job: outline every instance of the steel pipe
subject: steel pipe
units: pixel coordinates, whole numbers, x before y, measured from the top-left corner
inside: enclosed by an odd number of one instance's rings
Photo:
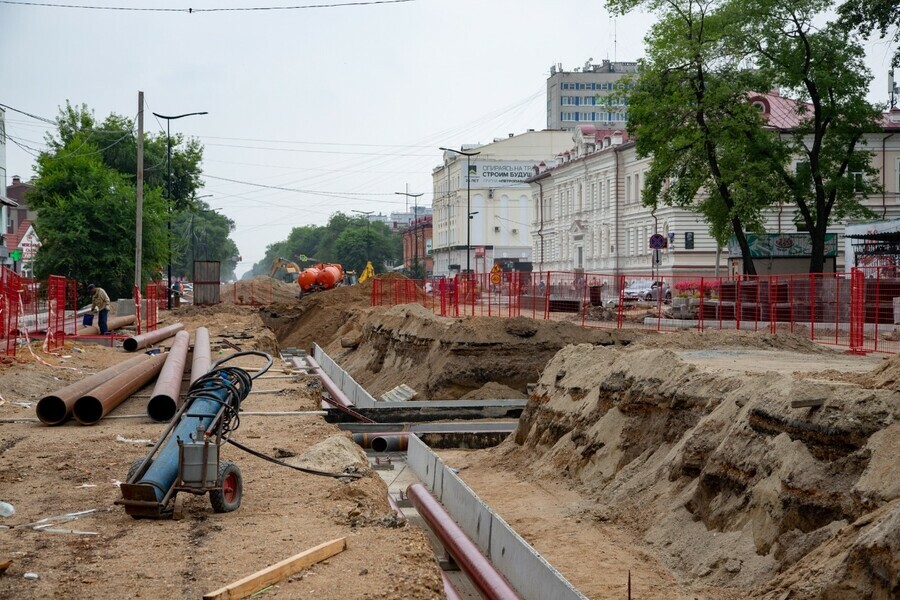
[[[454,521],[439,502],[434,498],[422,484],[415,483],[408,487],[407,494],[423,519],[435,534],[446,550],[487,600],[519,600],[519,595]]]
[[[443,587],[445,594],[447,600],[462,600],[461,596],[455,587],[449,579],[443,569],[441,572]]]
[[[90,392],[77,399],[73,408],[74,417],[81,425],[91,425],[95,424],[122,402],[153,379],[160,372],[166,358],[166,354],[152,355],[146,361],[102,384]]]
[[[111,331],[132,325],[135,323],[135,315],[130,315],[126,316],[109,318],[107,322],[107,328]],[[100,335],[100,331],[98,325],[92,325],[87,327],[83,327],[76,330],[76,335],[81,336]]]
[[[149,359],[149,355],[141,354],[97,373],[45,396],[38,401],[36,408],[36,415],[39,420],[46,425],[59,425],[65,422],[71,415],[73,406],[78,398],[88,393],[95,388],[122,373]]]
[[[209,333],[207,327],[200,327],[196,329],[195,334],[190,382],[192,384],[209,371],[211,363],[211,355]]]
[[[183,329],[183,323],[175,323],[175,324],[144,334],[127,338],[122,345],[127,352],[134,352],[149,345],[168,338],[174,335],[179,331]]]
[[[190,339],[190,334],[183,330],[176,334],[174,343],[167,354],[167,358],[158,378],[147,405],[147,415],[156,422],[167,422],[174,416],[181,403],[181,387]]]
[[[387,436],[408,436],[410,432],[399,431],[395,432],[365,432],[361,433],[359,432],[353,434],[353,442],[365,449],[368,449],[372,447],[373,440],[380,437]]]
[[[380,435],[371,440],[371,449],[376,453],[388,452],[405,451],[408,446],[408,434],[399,433],[388,435]]]
[[[336,385],[315,360],[313,357],[308,355],[304,358],[314,372],[314,374],[320,378],[325,389],[336,402],[347,408],[352,408],[354,405],[338,386]]]

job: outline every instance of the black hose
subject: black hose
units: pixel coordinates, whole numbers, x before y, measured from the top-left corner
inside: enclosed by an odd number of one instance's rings
[[[229,438],[229,434],[240,427],[240,405],[252,389],[252,381],[267,371],[274,364],[271,355],[257,351],[242,351],[230,355],[212,364],[209,372],[196,380],[190,387],[185,402],[190,402],[199,396],[218,403],[224,408],[221,426],[221,436],[223,440],[246,452],[264,460],[309,474],[337,478],[347,478],[356,479],[361,478],[363,474],[353,473],[334,473],[305,468],[289,464],[246,446]],[[226,367],[220,366],[239,356],[259,355],[267,359],[267,365],[253,376],[239,367]],[[216,393],[224,391],[225,400],[220,399]]]

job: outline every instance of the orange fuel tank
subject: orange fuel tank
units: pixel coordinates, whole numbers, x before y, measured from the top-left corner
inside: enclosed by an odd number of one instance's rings
[[[331,289],[341,282],[343,277],[343,272],[341,266],[338,264],[325,264],[317,266],[320,268],[317,276],[317,282],[324,289]]]
[[[297,282],[303,292],[308,291],[312,286],[316,284],[320,271],[318,268],[310,267],[303,270],[298,277]]]

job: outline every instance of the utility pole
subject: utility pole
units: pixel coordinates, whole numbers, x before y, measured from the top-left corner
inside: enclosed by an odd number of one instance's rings
[[[408,191],[408,183],[406,187],[406,192],[394,192],[398,195],[403,195],[407,197],[407,207],[408,205],[408,198],[414,198],[413,229],[414,243],[414,259],[413,266],[414,278],[418,276],[418,230],[417,221],[418,217],[417,204],[417,200],[425,193],[411,194]]]
[[[137,157],[136,190],[136,231],[134,284],[136,291],[140,291],[142,280],[142,216],[143,194],[143,122],[144,94],[139,90],[138,97],[139,103],[138,116]]]

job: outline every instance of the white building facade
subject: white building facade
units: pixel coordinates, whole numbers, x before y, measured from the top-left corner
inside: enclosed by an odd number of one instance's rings
[[[641,193],[650,163],[650,158],[638,159],[633,142],[627,140],[622,132],[599,131],[591,126],[582,126],[574,132],[575,149],[563,154],[561,164],[554,168],[541,170],[532,180],[532,220],[531,227],[535,271],[584,271],[609,274],[670,275],[680,271],[714,274],[718,247],[709,234],[705,222],[695,213],[681,208],[661,206],[653,213],[641,203]],[[650,249],[649,238],[658,232],[667,238],[668,247],[656,254]]]
[[[707,223],[700,214],[683,208],[660,205],[654,212],[640,202],[642,191],[652,158],[637,158],[634,144],[620,131],[602,131],[585,124],[574,131],[575,149],[562,153],[558,166],[538,169],[530,181],[532,188],[531,236],[533,245],[533,271],[582,271],[615,275],[624,274],[641,278],[682,276],[687,277],[738,274],[741,268],[740,256],[729,259],[727,247],[721,249],[709,233]],[[873,152],[871,164],[877,171],[881,191],[861,201],[882,220],[900,219],[900,110],[885,115],[884,131],[865,135],[861,145]],[[788,202],[768,210],[763,221],[766,233],[798,235],[795,204]],[[754,260],[759,275],[804,271],[809,265],[809,258],[787,260],[778,256]],[[843,234],[846,223],[836,223],[827,230],[836,236],[835,255],[826,261],[826,271],[844,269]],[[650,247],[650,237],[656,233],[663,235],[669,243],[656,254]]]
[[[468,157],[452,151],[445,151],[443,164],[433,170],[433,242],[434,275],[449,276],[469,270],[476,272],[488,271],[496,263],[502,263],[507,270],[527,270],[531,268],[532,248],[530,227],[531,217],[531,188],[526,181],[533,173],[534,166],[542,162],[553,164],[553,158],[571,146],[571,131],[530,131],[496,140],[488,145],[463,145],[461,152],[479,154]]]

